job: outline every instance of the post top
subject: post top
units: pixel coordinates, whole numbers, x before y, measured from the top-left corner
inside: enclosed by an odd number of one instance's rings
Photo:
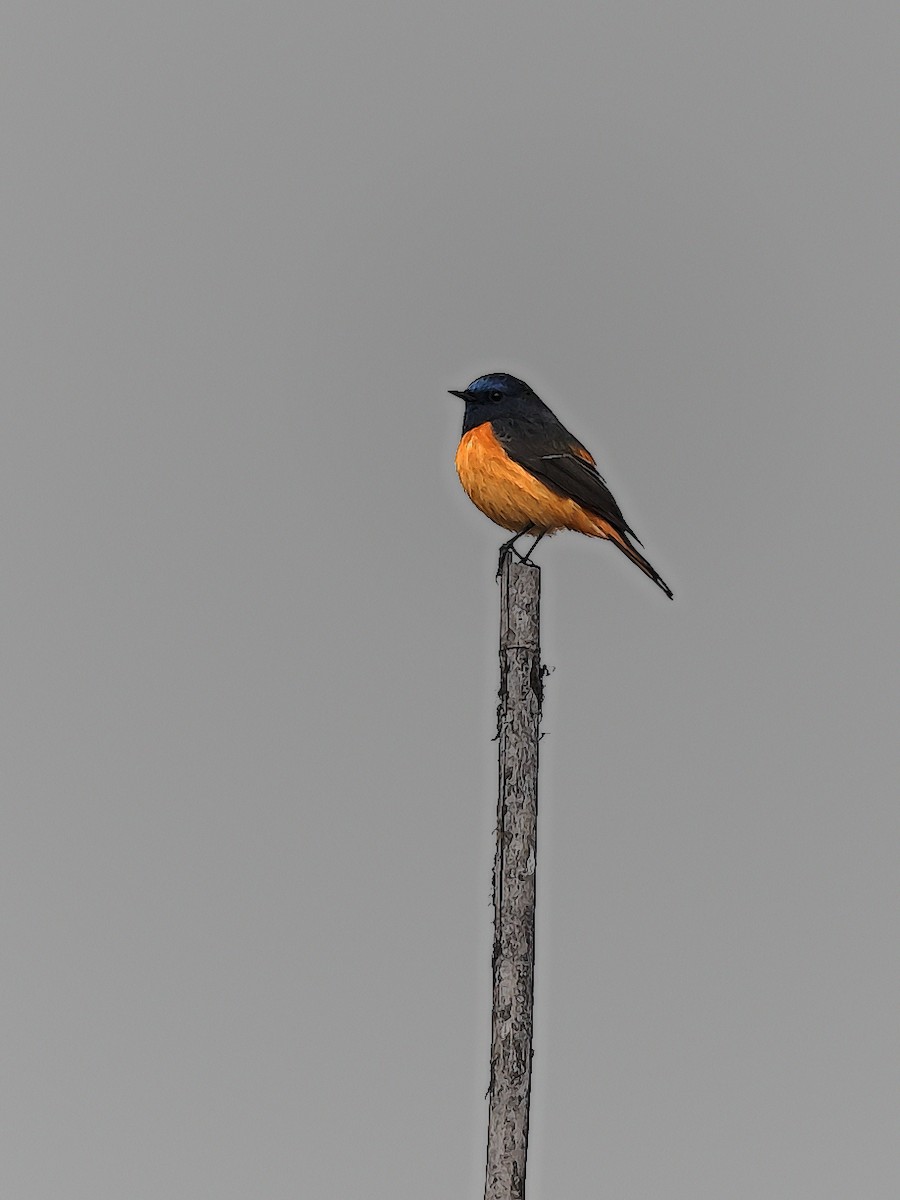
[[[515,647],[532,650],[540,650],[540,568],[534,564],[515,561],[512,552],[507,552],[503,557],[500,567],[501,603],[500,648],[506,650]]]

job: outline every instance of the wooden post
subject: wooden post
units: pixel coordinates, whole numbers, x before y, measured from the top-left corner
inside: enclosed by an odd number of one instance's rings
[[[494,876],[494,926],[492,1035],[485,1200],[524,1200],[532,1060],[538,752],[542,697],[539,615],[540,569],[514,560],[508,550],[501,560],[500,685],[498,713],[499,787]]]

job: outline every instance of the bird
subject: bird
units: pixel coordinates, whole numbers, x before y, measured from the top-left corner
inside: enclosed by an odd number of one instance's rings
[[[461,438],[454,463],[463,488],[475,505],[496,524],[515,534],[500,549],[500,563],[507,552],[514,551],[523,563],[528,561],[542,538],[564,528],[611,541],[672,600],[674,592],[634,544],[643,545],[628,524],[603,477],[598,472],[594,457],[567,429],[527,383],[504,371],[480,376],[465,389],[448,392],[466,402]],[[527,534],[535,539],[525,556],[514,547]]]

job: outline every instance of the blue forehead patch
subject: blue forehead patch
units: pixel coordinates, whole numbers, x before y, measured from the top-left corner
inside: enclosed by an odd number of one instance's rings
[[[529,391],[528,385],[522,381],[506,373],[496,373],[479,377],[468,386],[467,391],[474,394],[485,393],[492,391],[499,391],[504,394],[510,395]]]

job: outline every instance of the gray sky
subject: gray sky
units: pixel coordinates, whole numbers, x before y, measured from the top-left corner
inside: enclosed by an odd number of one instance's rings
[[[1,1191],[17,1200],[458,1199],[481,1194],[487,1087],[498,531],[467,502],[452,470],[462,407],[445,393],[492,369],[524,376],[588,446],[677,601],[667,599],[611,546],[564,534],[541,546],[547,695],[542,769],[536,1047],[529,1196],[686,1200],[881,1200],[898,1187],[897,728],[898,141],[900,17],[895,3],[411,4],[14,4],[3,34],[3,615],[4,1139]]]

